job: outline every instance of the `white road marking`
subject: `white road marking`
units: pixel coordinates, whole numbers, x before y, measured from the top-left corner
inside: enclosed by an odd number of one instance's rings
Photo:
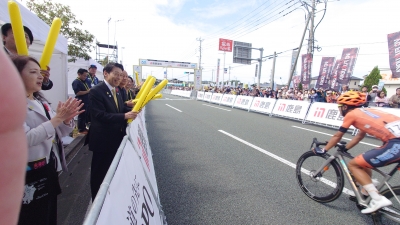
[[[182,111],[178,109],[167,104],[165,105],[176,110],[177,111],[182,112]]]
[[[285,159],[278,156],[263,149],[244,140],[229,133],[222,130],[217,130],[220,132],[254,149],[275,159],[295,169],[296,169],[296,164],[293,163]],[[332,187],[336,187],[336,183],[331,181],[324,178],[320,179],[320,181]],[[343,193],[348,194],[350,194],[354,195],[354,193],[353,191],[346,188],[343,188]],[[300,170],[307,175],[309,174],[309,171],[303,168]]]
[[[292,126],[292,127],[305,130],[321,134],[329,136],[333,136],[333,135],[326,133],[313,130],[309,129],[296,126]],[[376,145],[364,142],[359,142],[359,143],[367,145],[374,147],[379,147],[379,145]],[[352,140],[351,139],[343,137],[342,138],[343,139],[348,140]]]
[[[206,104],[203,104],[203,105],[214,108],[227,111],[232,111],[230,110],[229,110],[218,107]]]

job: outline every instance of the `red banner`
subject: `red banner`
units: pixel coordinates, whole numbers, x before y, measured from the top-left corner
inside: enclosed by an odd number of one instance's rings
[[[390,68],[392,72],[392,78],[400,78],[400,32],[395,33],[389,34],[388,35],[388,42],[389,54],[389,58]]]
[[[319,75],[316,85],[316,88],[320,88],[327,89],[329,86],[329,81],[332,70],[334,65],[335,59],[335,57],[322,57],[321,64],[320,68]]]
[[[232,45],[233,41],[232,40],[224,39],[220,38],[219,41],[219,50],[222,51],[228,52],[232,52]]]
[[[354,68],[358,54],[358,48],[344,48],[343,51],[341,60],[343,61],[342,67],[340,69],[337,80],[339,84],[343,84],[348,85],[350,81]]]
[[[313,58],[311,53],[306,54],[302,55],[302,62],[301,77],[301,81],[304,88],[309,88],[309,87],[311,80],[311,72],[312,62]]]
[[[329,89],[338,92],[340,88],[338,81],[338,77],[339,77],[340,70],[343,64],[343,60],[339,59],[341,60],[336,60],[336,61],[333,67],[330,78]]]

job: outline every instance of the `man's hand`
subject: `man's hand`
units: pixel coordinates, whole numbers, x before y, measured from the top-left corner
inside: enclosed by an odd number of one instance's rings
[[[50,79],[49,80],[50,74],[50,69],[47,65],[47,70],[41,70],[41,72],[40,72],[42,75],[44,79],[43,78],[43,83],[46,84],[48,83]]]
[[[327,152],[326,151],[323,147],[322,149],[318,147],[315,147],[311,149],[316,155],[323,155]]]
[[[138,113],[138,112],[131,111],[126,113],[125,114],[125,119],[132,119],[133,120],[137,117]]]
[[[133,107],[135,106],[136,102],[128,101],[126,103],[128,107],[134,108]]]

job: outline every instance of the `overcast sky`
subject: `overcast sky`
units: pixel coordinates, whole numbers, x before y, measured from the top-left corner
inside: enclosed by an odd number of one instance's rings
[[[117,42],[119,47],[119,56],[128,72],[132,74],[132,66],[138,64],[139,58],[199,63],[199,57],[199,38],[204,39],[202,56],[203,80],[216,79],[217,58],[221,59],[220,81],[221,81],[224,56],[218,49],[218,39],[222,38],[251,43],[253,47],[264,48],[264,55],[271,55],[274,51],[283,53],[278,56],[276,63],[275,81],[279,84],[287,82],[290,68],[291,50],[299,46],[305,23],[305,10],[297,0],[191,0],[121,0],[105,1],[83,0],[52,0],[69,6],[79,19],[83,20],[83,28],[94,34],[99,42],[104,44]],[[381,68],[389,68],[387,34],[400,31],[397,11],[400,7],[400,0],[345,0],[337,1],[329,0],[324,18],[318,26],[315,33],[316,45],[321,46],[321,51],[315,51],[312,74],[317,77],[322,56],[332,56],[340,58],[343,48],[359,47],[360,51],[353,75],[361,77],[371,71],[374,66]],[[225,59],[225,67],[232,67],[230,79],[238,79],[245,83],[254,81],[255,65],[233,64],[232,53],[228,52]],[[269,81],[272,67],[272,60],[266,60],[262,66],[261,82]],[[143,75],[151,73],[159,79],[163,78],[163,69],[155,67],[143,67]],[[183,73],[182,69],[168,69],[168,78],[188,79]],[[324,3],[319,3],[317,9],[315,24],[319,22],[324,14]],[[253,50],[253,58],[259,57],[259,51]],[[301,53],[306,53],[308,47],[303,47]],[[299,63],[296,70],[300,71]],[[95,51],[91,56],[95,58]],[[22,4],[27,0],[21,0]],[[193,80],[193,74],[189,79]]]

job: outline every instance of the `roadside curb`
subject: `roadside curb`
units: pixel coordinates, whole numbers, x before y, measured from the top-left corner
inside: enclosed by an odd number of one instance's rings
[[[86,137],[86,135],[79,135],[64,149],[67,165],[72,158],[74,154],[82,148]]]

